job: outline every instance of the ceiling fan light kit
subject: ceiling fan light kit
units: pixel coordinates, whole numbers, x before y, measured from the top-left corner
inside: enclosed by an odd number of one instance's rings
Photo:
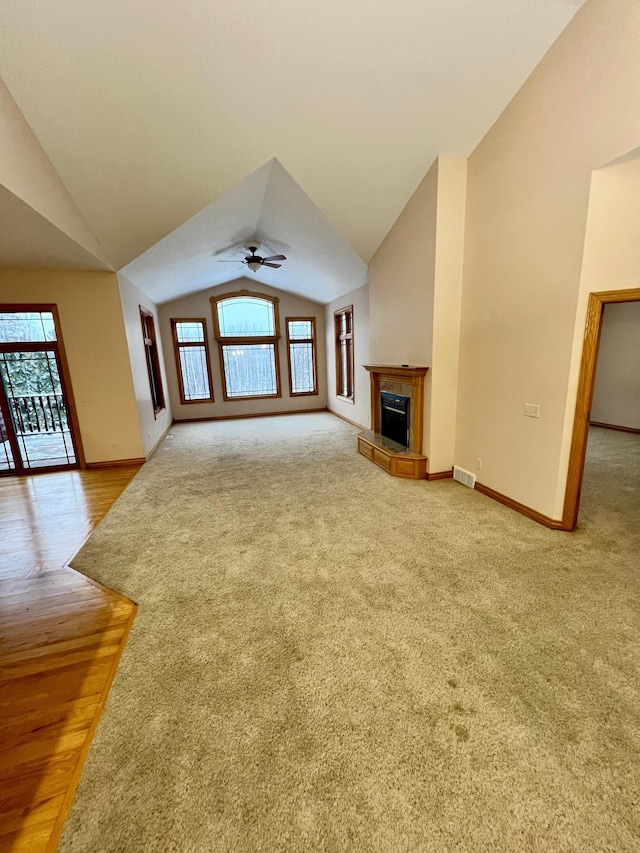
[[[229,263],[240,263],[247,266],[253,272],[257,272],[263,265],[271,268],[280,268],[282,264],[273,262],[286,260],[286,256],[281,254],[264,258],[256,254],[258,247],[257,245],[250,245],[246,247],[250,254],[246,255],[242,261],[219,260],[218,262]]]

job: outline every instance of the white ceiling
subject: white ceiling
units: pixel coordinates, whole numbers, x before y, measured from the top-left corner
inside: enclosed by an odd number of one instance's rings
[[[159,304],[184,295],[244,276],[300,295],[311,300],[328,302],[351,289],[364,285],[367,280],[367,267],[275,158],[274,158],[122,269],[121,273]],[[286,259],[277,270],[264,267],[254,274],[242,263],[248,243],[258,245],[258,255],[284,254]]]
[[[322,4],[289,0],[236,0],[232,2],[153,0],[40,0],[2,0],[0,74],[115,269],[125,266],[202,210],[248,179],[250,188],[261,167],[276,157],[292,175],[266,184],[283,205],[290,202],[296,181],[339,235],[364,262],[368,261],[438,153],[467,157],[584,0],[386,0],[323,0]],[[252,216],[264,229],[278,221],[278,232],[263,235],[290,245],[291,257],[303,262],[307,246],[289,209],[269,203],[255,204],[243,220],[212,207],[210,224],[224,223],[230,236],[250,230]],[[157,298],[175,298],[167,281],[191,286],[176,268],[156,290]],[[332,298],[319,282],[315,299],[325,302]],[[206,223],[196,217],[190,229]],[[188,262],[174,257],[168,264]],[[159,246],[153,264],[164,252]]]

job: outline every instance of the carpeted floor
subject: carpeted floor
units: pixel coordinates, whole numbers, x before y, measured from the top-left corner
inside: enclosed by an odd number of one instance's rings
[[[551,531],[452,481],[412,482],[391,478],[355,452],[355,429],[326,413],[298,416],[179,425],[142,470],[72,563],[78,569],[138,600],[140,609],[63,835],[59,850],[108,853],[362,851],[393,853],[404,851],[640,851],[640,436],[594,430],[579,529],[573,535]]]

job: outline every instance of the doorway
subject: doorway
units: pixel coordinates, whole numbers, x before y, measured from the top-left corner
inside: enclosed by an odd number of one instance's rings
[[[1,305],[0,310],[0,475],[15,475],[81,467],[82,460],[77,425],[56,309],[54,305],[29,306]]]
[[[627,290],[590,293],[587,312],[583,350],[579,378],[572,440],[562,523],[562,529],[573,530],[577,522],[587,446],[598,353],[602,327],[604,308],[606,304],[640,301],[640,288]]]

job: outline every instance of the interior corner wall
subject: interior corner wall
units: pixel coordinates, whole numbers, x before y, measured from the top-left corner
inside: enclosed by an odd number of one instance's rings
[[[464,239],[467,159],[440,156],[438,160],[438,183],[434,285],[432,358],[430,368],[430,386],[428,468],[430,474],[450,471],[454,464],[455,448],[455,428],[457,407]]]
[[[369,286],[365,285],[329,303],[325,307],[326,355],[328,390],[327,394],[328,400],[327,406],[329,410],[367,429],[371,424],[370,375],[363,366],[371,362],[370,343]],[[354,399],[351,403],[337,396],[336,361],[336,348],[334,318],[335,312],[353,305],[354,378]]]
[[[601,338],[597,364],[597,371],[590,421],[633,429],[640,429],[640,302],[606,304],[604,311]]]
[[[73,200],[16,104],[4,83],[0,79],[0,183],[99,260],[106,261],[95,237],[84,220]]]
[[[369,286],[371,313],[371,362],[377,364],[407,364],[432,367],[434,300],[439,165],[436,159],[370,261],[369,268]],[[432,375],[431,369],[425,377],[423,452],[429,457],[431,447],[430,421]]]
[[[140,433],[144,456],[148,457],[172,423],[172,416],[166,371],[164,365],[163,347],[161,338],[159,314],[157,306],[133,284],[120,274],[118,280],[132,378]],[[140,308],[153,315],[165,401],[165,408],[155,415],[153,405],[143,337]]]
[[[96,463],[139,458],[143,455],[117,279],[115,273],[23,270],[0,270],[0,303],[57,304],[86,463]]]
[[[323,306],[289,293],[246,278],[242,278],[225,284],[206,289],[174,301],[164,303],[159,307],[160,327],[164,348],[167,379],[173,414],[176,420],[232,417],[327,408],[327,388]],[[215,295],[235,292],[242,289],[278,297],[280,334],[278,350],[281,396],[277,397],[225,401],[223,395],[223,381],[219,356],[218,344],[214,336],[212,310],[210,298]],[[170,322],[171,318],[204,318],[206,323],[212,371],[214,403],[194,403],[182,404],[180,400],[176,363]],[[286,317],[314,317],[316,322],[316,354],[318,370],[318,395],[290,396],[285,321]]]
[[[544,515],[559,518],[566,482],[564,443],[571,430],[576,386],[572,386],[573,350],[591,175],[592,171],[637,147],[640,116],[640,52],[638,48],[640,9],[636,0],[587,0],[468,160],[468,173],[456,451],[456,464],[474,471],[476,457],[484,459],[480,482]],[[540,404],[541,418],[524,417],[524,403]]]

